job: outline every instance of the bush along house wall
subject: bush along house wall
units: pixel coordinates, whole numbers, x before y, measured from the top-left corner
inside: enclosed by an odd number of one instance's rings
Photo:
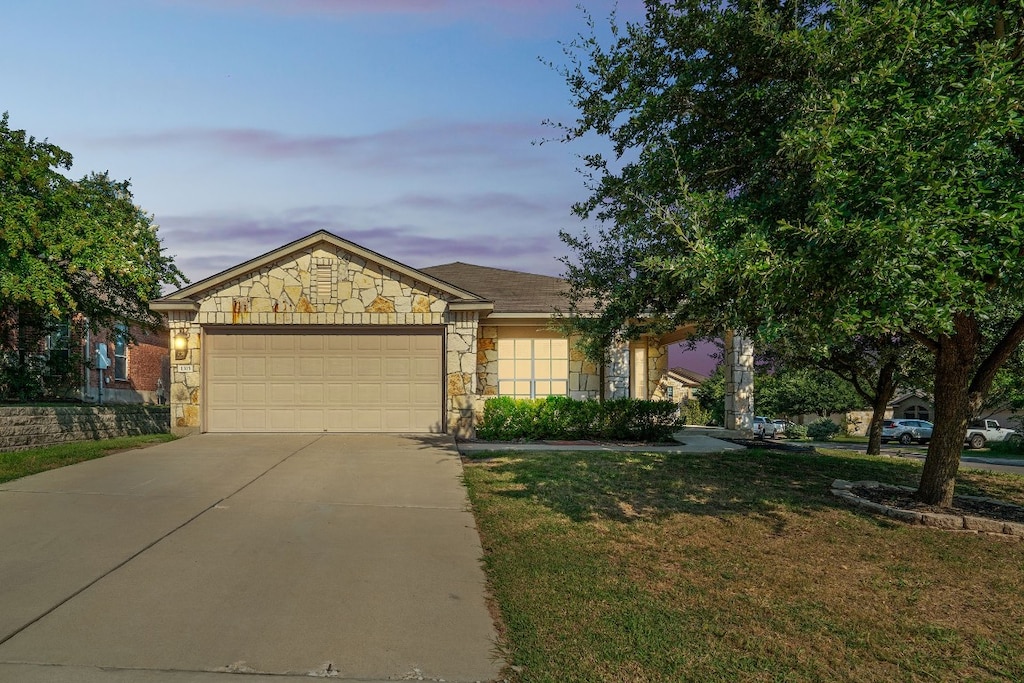
[[[0,407],[0,451],[11,451],[70,442],[111,438],[123,436],[169,432],[170,425],[169,406],[135,405],[112,406]]]

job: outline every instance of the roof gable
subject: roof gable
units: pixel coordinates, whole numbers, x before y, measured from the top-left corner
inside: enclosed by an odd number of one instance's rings
[[[440,292],[451,302],[483,304],[490,303],[484,297],[425,272],[406,265],[344,239],[325,230],[321,230],[178,290],[152,302],[158,310],[168,310],[178,303],[191,304],[198,300],[216,293],[237,280],[256,275],[266,266],[300,257],[319,246],[326,246],[341,250],[368,263],[376,264],[379,268],[404,276]]]

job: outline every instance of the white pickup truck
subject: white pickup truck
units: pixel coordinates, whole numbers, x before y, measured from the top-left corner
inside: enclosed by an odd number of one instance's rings
[[[1020,434],[1014,430],[1001,427],[996,419],[973,420],[969,425],[965,437],[965,442],[971,449],[979,449],[984,447],[987,442],[993,442],[1014,441],[1022,438]]]

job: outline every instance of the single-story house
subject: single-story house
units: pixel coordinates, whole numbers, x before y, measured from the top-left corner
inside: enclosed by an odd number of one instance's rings
[[[677,367],[668,369],[660,384],[660,394],[666,399],[681,404],[694,398],[695,392],[708,378],[704,375],[682,367]]]
[[[151,302],[151,308],[166,315],[172,343],[170,400],[172,431],[177,434],[200,432],[443,432],[472,437],[476,418],[485,401],[493,396],[540,397],[555,394],[583,398],[630,396],[657,399],[667,366],[667,344],[680,337],[642,338],[612,350],[603,374],[574,348],[573,341],[551,327],[556,308],[565,308],[564,281],[558,278],[458,263],[415,269],[325,231],[317,232]]]

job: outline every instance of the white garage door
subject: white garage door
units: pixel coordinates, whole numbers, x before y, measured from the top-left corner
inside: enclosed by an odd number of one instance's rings
[[[307,334],[232,332],[209,332],[205,337],[206,368],[204,377],[208,432],[440,432],[442,412],[442,350],[440,333],[418,334],[405,331],[392,334],[313,333]]]

